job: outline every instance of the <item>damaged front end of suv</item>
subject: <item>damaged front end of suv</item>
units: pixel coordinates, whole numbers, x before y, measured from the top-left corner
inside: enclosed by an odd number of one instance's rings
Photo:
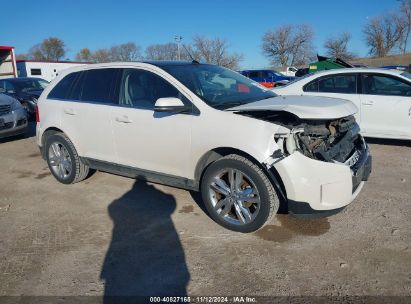
[[[371,156],[366,143],[360,133],[360,129],[353,115],[356,111],[355,106],[342,100],[332,100],[328,98],[317,98],[313,101],[310,97],[281,97],[282,102],[271,103],[263,101],[232,109],[238,114],[270,122],[280,126],[278,133],[274,135],[278,148],[267,161],[266,165],[268,169],[276,172],[281,178],[285,192],[283,196],[287,199],[289,212],[299,216],[328,215],[340,210],[355,199],[371,172]],[[330,104],[336,105],[332,108]]]

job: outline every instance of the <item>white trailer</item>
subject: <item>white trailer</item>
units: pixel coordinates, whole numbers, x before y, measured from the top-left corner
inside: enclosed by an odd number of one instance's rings
[[[59,73],[61,71],[68,68],[76,66],[88,64],[83,62],[59,61],[47,61],[25,60],[17,60],[17,73],[18,77],[35,77],[44,79],[50,81],[56,77]]]
[[[8,46],[0,46],[0,79],[3,78],[7,78],[16,77],[17,75],[16,63],[14,51],[14,47]]]

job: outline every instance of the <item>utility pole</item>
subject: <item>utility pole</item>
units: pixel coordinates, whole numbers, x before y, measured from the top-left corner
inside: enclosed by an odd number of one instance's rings
[[[181,60],[180,51],[180,47],[181,41],[183,38],[183,37],[179,35],[175,35],[174,40],[175,40],[177,44],[177,46],[178,50],[177,48],[178,59],[179,61]]]

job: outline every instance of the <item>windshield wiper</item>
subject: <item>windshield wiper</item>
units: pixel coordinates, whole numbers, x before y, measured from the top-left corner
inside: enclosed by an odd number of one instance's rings
[[[221,109],[226,109],[237,106],[245,104],[242,102],[221,102],[223,103],[218,103],[213,105],[214,108]]]

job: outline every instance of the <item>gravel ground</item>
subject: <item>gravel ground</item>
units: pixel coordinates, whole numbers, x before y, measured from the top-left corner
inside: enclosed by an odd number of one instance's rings
[[[271,222],[260,231],[250,234],[242,234],[228,231],[214,223],[197,204],[198,196],[187,191],[98,172],[79,184],[66,186],[58,183],[50,174],[46,164],[41,158],[32,133],[28,137],[0,141],[0,171],[2,175],[0,182],[0,296],[9,295],[158,295],[305,295],[320,296],[375,295],[396,295],[411,296],[411,142],[369,140],[374,162],[372,176],[355,202],[338,214],[328,218],[313,220],[296,219],[287,215],[275,215]]]

